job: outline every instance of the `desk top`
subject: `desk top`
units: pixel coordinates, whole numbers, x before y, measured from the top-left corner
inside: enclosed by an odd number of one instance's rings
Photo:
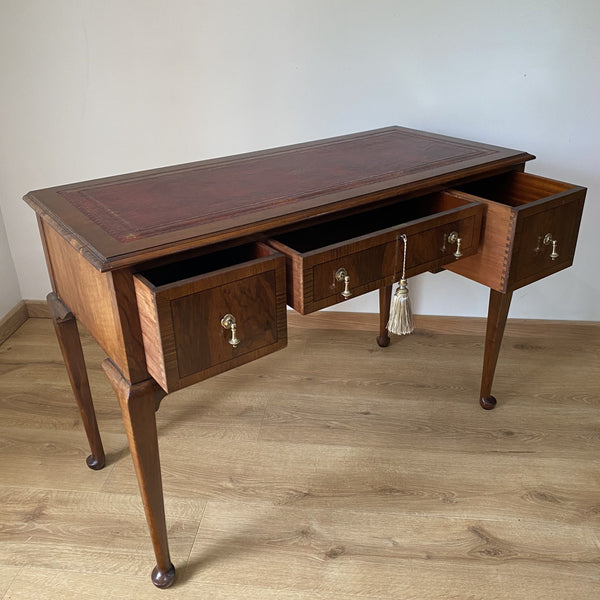
[[[27,194],[24,199],[98,268],[103,271],[131,265],[177,252],[237,238],[244,238],[313,218],[357,207],[405,193],[424,193],[468,177],[483,176],[488,172],[521,164],[535,157],[524,152],[397,127],[381,129],[257,152],[140,172],[34,191]]]

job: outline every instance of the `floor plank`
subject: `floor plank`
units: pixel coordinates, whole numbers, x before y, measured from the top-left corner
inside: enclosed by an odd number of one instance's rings
[[[85,461],[90,452],[83,430],[65,432],[51,428],[43,429],[36,427],[32,429],[0,426],[0,453],[1,475],[0,484],[48,489],[99,491],[109,476],[115,461],[127,453],[127,442],[125,436],[107,435],[103,436],[105,447],[109,462],[106,468],[99,472],[92,471],[85,466]]]
[[[7,591],[19,575],[23,569],[22,567],[9,565],[5,565],[0,562],[0,599],[5,600]]]
[[[40,567],[110,574],[124,573],[142,576],[147,574],[149,557],[152,550],[145,525],[143,509],[138,495],[108,494],[0,487],[0,504],[2,508],[0,524],[3,542],[0,546],[0,564],[28,567]],[[186,565],[205,506],[205,502],[167,498],[169,541],[173,559],[178,565]]]
[[[424,517],[357,512],[349,510],[311,510],[285,507],[261,507],[212,503],[208,507],[189,563],[194,577],[210,582],[227,581],[282,589],[287,586],[297,589],[335,592],[341,597],[373,595],[382,598],[521,598],[544,597],[546,592],[569,591],[565,597],[583,598],[600,584],[597,538],[586,524],[567,533],[561,524],[551,521],[498,520],[479,521],[468,518],[435,519]]]
[[[155,588],[149,582],[149,577],[137,577],[119,574],[111,575],[100,573],[81,573],[74,571],[60,571],[49,569],[33,568],[27,570],[10,586],[10,600],[94,600],[98,598],[105,600],[128,600],[177,598],[177,600],[318,600],[339,600],[339,595],[285,589],[272,589],[242,584],[233,584],[222,582],[215,583],[188,579],[178,574],[178,586],[167,591]],[[362,596],[362,600],[380,600],[375,597]]]

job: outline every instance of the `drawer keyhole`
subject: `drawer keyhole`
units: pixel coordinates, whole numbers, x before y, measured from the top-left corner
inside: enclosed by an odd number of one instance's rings
[[[550,255],[550,259],[555,260],[559,255],[557,251],[557,247],[558,241],[554,239],[551,233],[547,233],[544,237],[543,241],[544,245],[547,245],[552,244],[552,251]]]
[[[239,345],[240,341],[237,337],[237,326],[235,317],[231,314],[227,313],[221,320],[221,326],[227,330],[231,330],[231,339],[227,342],[235,348]]]

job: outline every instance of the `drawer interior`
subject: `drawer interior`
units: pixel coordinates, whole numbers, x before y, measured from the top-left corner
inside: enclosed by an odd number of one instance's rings
[[[306,235],[306,230],[298,230],[272,237],[277,241],[301,253],[310,252],[328,246],[340,243],[405,223],[410,222],[471,204],[473,199],[467,199],[451,192],[441,192],[401,201],[368,212],[364,212],[338,219],[332,222],[317,225],[310,228],[310,235]]]
[[[212,253],[194,257],[144,270],[141,274],[149,283],[156,287],[163,286],[216,271],[225,268],[237,266],[243,263],[265,256],[265,248],[258,244],[247,244],[230,248]]]
[[[511,172],[463,185],[456,188],[461,191],[512,207],[518,207],[570,190],[572,186],[566,183],[520,172]]]

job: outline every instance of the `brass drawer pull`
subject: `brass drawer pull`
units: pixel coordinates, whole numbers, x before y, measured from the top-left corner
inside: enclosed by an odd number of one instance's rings
[[[231,338],[228,342],[235,348],[239,345],[240,341],[236,336],[237,332],[237,327],[236,320],[234,316],[228,313],[221,320],[221,324],[223,328],[227,330],[231,330]]]
[[[336,271],[335,275],[335,279],[340,282],[343,281],[344,283],[344,289],[340,294],[346,299],[352,296],[352,292],[349,289],[350,282],[350,278],[345,268],[342,267]]]
[[[543,241],[544,245],[548,245],[552,242],[552,251],[550,255],[550,259],[555,260],[559,255],[557,252],[557,245],[558,241],[553,239],[551,233],[548,233],[544,236]]]
[[[454,231],[449,234],[447,239],[448,243],[452,244],[456,243],[456,250],[452,255],[457,259],[463,256],[461,248],[462,240],[457,232]]]

